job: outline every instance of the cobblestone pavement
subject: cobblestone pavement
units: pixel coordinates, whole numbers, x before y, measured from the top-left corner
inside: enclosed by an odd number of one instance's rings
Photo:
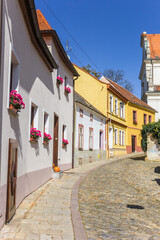
[[[113,240],[160,240],[160,167],[160,163],[154,162],[154,163],[142,161],[142,159],[137,160],[133,159],[127,159],[125,160],[121,160],[107,164],[102,168],[96,170],[86,177],[80,185],[79,194],[79,201],[81,214],[89,240],[98,240],[102,239]]]
[[[11,240],[15,239],[20,240],[73,240],[74,238],[70,208],[72,188],[74,184],[85,172],[102,164],[106,163],[106,161],[99,161],[94,163],[83,166],[83,165],[78,168],[66,171],[61,179],[53,179],[49,181],[33,193],[28,196],[25,199],[18,208],[14,217],[9,224],[5,225],[0,232],[0,240]]]

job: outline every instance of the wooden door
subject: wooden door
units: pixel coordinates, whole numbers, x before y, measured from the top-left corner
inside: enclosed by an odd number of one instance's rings
[[[58,166],[58,136],[59,122],[59,118],[55,113],[54,118],[54,133],[53,140],[54,138],[53,145],[54,143],[53,148],[53,164],[54,162],[55,166]]]
[[[16,140],[10,139],[9,140],[9,149],[8,166],[8,178],[7,195],[7,207],[6,218],[6,222],[8,223],[14,215],[16,211],[16,191],[17,173],[17,162],[18,144]]]
[[[136,136],[132,136],[132,152],[135,152],[136,139]]]

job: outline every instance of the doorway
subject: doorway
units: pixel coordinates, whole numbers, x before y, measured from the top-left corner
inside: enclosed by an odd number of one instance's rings
[[[135,152],[136,148],[136,136],[132,135],[132,152]]]
[[[16,210],[16,192],[17,174],[17,167],[18,149],[18,144],[16,140],[10,139],[9,140],[9,145],[8,170],[8,177],[7,194],[7,203],[6,220],[7,224],[15,214]]]
[[[59,118],[55,113],[54,116],[54,132],[53,141],[54,139],[53,144],[53,164],[55,164],[55,166],[58,166],[58,136],[59,122]]]

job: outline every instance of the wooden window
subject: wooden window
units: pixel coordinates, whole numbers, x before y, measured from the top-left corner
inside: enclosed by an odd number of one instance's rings
[[[120,116],[121,118],[125,118],[125,106],[123,102],[120,102],[120,109],[119,107],[120,111]]]
[[[65,87],[68,87],[68,79],[65,75],[64,81]]]
[[[93,150],[93,128],[89,128],[89,150]]]
[[[136,124],[137,124],[137,111],[133,111],[133,123]]]
[[[90,121],[93,121],[93,114],[90,114]]]
[[[149,114],[149,123],[151,123],[152,122],[152,118]]]
[[[103,132],[104,131],[100,130],[99,135],[99,149],[102,150],[103,150]]]
[[[83,150],[83,142],[84,130],[84,126],[83,125],[79,125],[78,138],[78,148],[81,150]]]
[[[83,111],[84,110],[80,109],[80,117],[83,117]]]
[[[118,132],[116,128],[115,130],[115,145],[119,144],[118,143]]]
[[[144,114],[144,125],[147,124],[147,116],[148,115]]]

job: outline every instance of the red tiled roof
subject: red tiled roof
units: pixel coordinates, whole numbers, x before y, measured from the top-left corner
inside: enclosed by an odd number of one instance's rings
[[[40,31],[41,30],[52,30],[51,26],[49,24],[40,10],[39,9],[36,11],[37,15],[37,17]]]
[[[125,97],[128,101],[138,105],[146,108],[156,112],[156,110],[151,107],[147,104],[138,98],[127,90],[123,88],[123,87],[111,80],[110,81],[107,77],[107,79],[120,93],[121,94]]]
[[[146,36],[149,41],[150,46],[150,50],[151,58],[155,59],[155,58],[159,57],[160,59],[160,34],[142,34],[142,36]]]

